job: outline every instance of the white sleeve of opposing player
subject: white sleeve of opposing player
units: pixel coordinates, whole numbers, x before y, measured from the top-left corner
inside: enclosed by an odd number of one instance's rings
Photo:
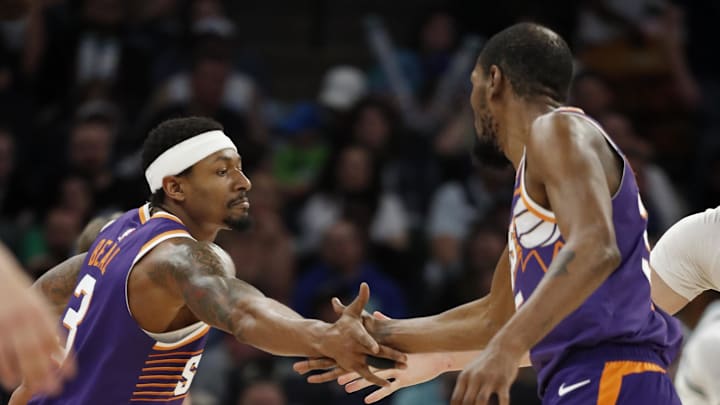
[[[685,217],[670,228],[660,239],[652,250],[650,257],[651,266],[667,285],[684,298],[691,300],[704,291],[710,289],[717,290],[720,283],[720,275],[716,268],[718,261],[718,250],[720,250],[720,210],[718,208]]]

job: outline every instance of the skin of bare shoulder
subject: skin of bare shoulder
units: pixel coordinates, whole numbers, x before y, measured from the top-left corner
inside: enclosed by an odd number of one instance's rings
[[[545,188],[545,181],[577,174],[573,170],[574,162],[598,159],[606,175],[608,189],[612,195],[620,184],[622,173],[622,159],[614,153],[599,129],[590,124],[587,119],[570,114],[549,113],[539,117],[534,121],[531,130],[531,134],[526,145],[526,160],[525,185],[528,192],[536,202],[551,210]],[[547,163],[562,163],[558,166],[550,168]]]
[[[241,306],[239,302],[245,294],[261,295],[259,291],[250,285],[234,277],[235,269],[230,257],[214,243],[186,238],[174,238],[161,243],[136,264],[128,280],[128,298],[132,314],[142,328],[154,332],[160,332],[176,329],[202,320],[225,331],[232,331],[232,315]]]

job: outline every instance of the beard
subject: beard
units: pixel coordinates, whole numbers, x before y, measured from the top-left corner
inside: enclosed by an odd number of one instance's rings
[[[244,215],[235,218],[231,217],[227,217],[223,222],[230,230],[237,231],[244,231],[250,228],[252,224],[252,222],[249,215]]]
[[[503,152],[498,142],[498,137],[497,124],[492,116],[486,106],[481,106],[480,111],[481,118],[480,125],[476,125],[476,131],[478,131],[478,136],[475,137],[472,152],[472,157],[475,164],[487,166],[498,169],[505,169],[510,163]]]

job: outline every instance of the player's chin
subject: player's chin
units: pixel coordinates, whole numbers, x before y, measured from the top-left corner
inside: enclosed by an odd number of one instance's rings
[[[247,208],[241,214],[235,213],[232,214],[227,217],[224,222],[227,227],[233,230],[244,230],[250,228],[251,223]]]

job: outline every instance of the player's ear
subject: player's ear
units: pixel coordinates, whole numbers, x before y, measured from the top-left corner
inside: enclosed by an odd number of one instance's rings
[[[487,91],[490,98],[497,97],[500,95],[506,83],[505,77],[501,69],[496,65],[491,65],[488,72],[487,82]]]
[[[163,179],[163,189],[167,197],[179,201],[185,201],[185,196],[183,183],[180,177],[176,176],[168,176]]]

